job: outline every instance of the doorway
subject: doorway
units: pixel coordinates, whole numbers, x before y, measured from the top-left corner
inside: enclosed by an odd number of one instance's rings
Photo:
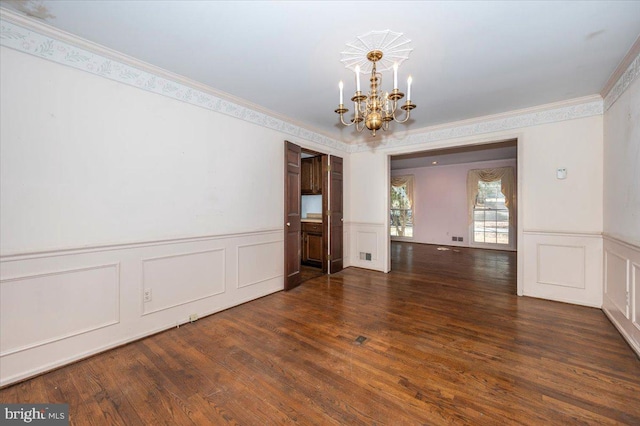
[[[405,261],[397,257],[412,251],[411,244],[430,245],[434,255],[448,251],[456,253],[472,250],[510,251],[516,260],[520,229],[518,217],[519,213],[518,144],[517,138],[478,145],[432,150],[399,155],[389,156],[389,225],[387,231],[390,239],[389,266],[395,270],[394,261],[398,267]],[[405,246],[395,243],[412,243]],[[475,192],[469,189],[475,184]],[[511,182],[505,191],[506,182]]]
[[[342,158],[303,148],[290,142],[285,142],[285,187],[284,244],[285,290],[291,289],[305,281],[329,273],[334,273],[342,270],[343,220],[342,210],[343,200],[342,192],[343,182]]]

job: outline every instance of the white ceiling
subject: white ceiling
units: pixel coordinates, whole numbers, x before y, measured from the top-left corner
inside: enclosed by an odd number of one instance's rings
[[[640,1],[471,2],[263,1],[55,1],[3,1],[2,6],[30,11],[51,25],[151,64],[184,76],[288,117],[310,128],[346,142],[355,141],[356,135],[352,128],[344,129],[334,111],[338,103],[337,81],[345,80],[345,96],[350,97],[355,85],[353,74],[342,66],[340,55],[346,43],[372,30],[390,30],[403,33],[412,41],[413,51],[400,70],[400,80],[413,75],[412,100],[418,105],[408,126],[409,130],[595,94],[599,93],[640,33]]]

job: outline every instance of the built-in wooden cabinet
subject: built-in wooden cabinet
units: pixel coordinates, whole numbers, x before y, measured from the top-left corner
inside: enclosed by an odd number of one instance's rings
[[[301,193],[304,195],[309,195],[322,194],[322,161],[320,156],[315,157],[305,158],[301,159]]]
[[[302,222],[302,263],[314,266],[322,266],[322,246],[323,244],[322,223],[318,223]]]

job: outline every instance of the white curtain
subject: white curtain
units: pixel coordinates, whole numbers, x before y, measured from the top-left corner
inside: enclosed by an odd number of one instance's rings
[[[505,198],[505,204],[509,211],[509,216],[510,228],[515,228],[515,223],[516,211],[515,207],[516,199],[515,192],[516,190],[515,175],[513,167],[501,167],[503,168],[481,169],[476,169],[468,171],[467,184],[468,214],[469,224],[473,224],[473,211],[476,205],[476,199],[478,192],[478,182],[490,182],[501,181],[501,191]]]
[[[413,191],[414,175],[408,175],[406,176],[397,176],[391,177],[391,185],[396,187],[400,187],[406,184],[406,192],[408,200],[408,204],[407,208],[411,209],[413,205]]]

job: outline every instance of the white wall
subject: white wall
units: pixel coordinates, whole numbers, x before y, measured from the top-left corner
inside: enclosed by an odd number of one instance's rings
[[[301,217],[306,218],[308,213],[322,213],[322,195],[301,195]]]
[[[232,117],[0,46],[0,141],[0,386],[96,352],[186,322],[190,314],[205,315],[283,289],[283,188],[285,139],[317,151],[347,157],[340,151]],[[143,293],[151,288],[152,300],[144,302]]]
[[[380,152],[368,151],[349,156],[349,162],[347,172],[350,177],[349,182],[346,186],[350,194],[349,201],[349,209],[345,217],[345,229],[348,233],[345,237],[347,244],[344,248],[349,258],[349,266],[355,266],[388,272],[388,256],[386,252],[388,237],[387,229],[388,225],[388,194],[384,188],[388,188],[389,180],[389,167],[388,158]],[[360,259],[360,253],[371,253],[371,261]]]
[[[283,171],[275,165],[282,163],[284,135],[236,119],[132,88],[2,47],[2,201],[1,210],[2,254],[102,244],[271,229],[281,227]]]
[[[518,240],[519,262],[519,293],[526,295],[600,307],[602,298],[602,115],[593,115],[587,117],[524,127],[473,136],[452,138],[400,147],[381,147],[351,154],[351,182],[352,200],[350,236],[353,242],[362,233],[367,233],[367,239],[362,239],[359,251],[363,249],[380,250],[381,241],[386,247],[378,255],[383,258],[373,267],[382,271],[389,262],[388,255],[387,210],[388,173],[387,156],[392,155],[450,147],[518,139],[518,189],[519,229]],[[568,179],[561,181],[555,178],[557,167],[567,167]],[[561,258],[553,257],[558,249],[568,256]],[[483,128],[483,123],[479,118],[473,128]],[[493,122],[487,117],[486,127]],[[368,222],[367,226],[359,226],[360,222]],[[372,231],[383,234],[371,235]],[[352,256],[357,252],[352,249]]]
[[[635,80],[604,114],[604,212],[605,254],[604,261],[605,275],[603,309],[636,352],[640,355],[640,79],[637,74]],[[635,61],[640,68],[640,56]]]
[[[507,160],[485,161],[452,165],[432,166],[408,169],[391,170],[391,176],[414,175],[414,233],[411,241],[421,243],[469,247],[470,240],[468,218],[467,193],[467,175],[469,170],[482,168],[513,167],[517,174],[516,160]],[[452,241],[452,236],[463,236],[463,242]]]

